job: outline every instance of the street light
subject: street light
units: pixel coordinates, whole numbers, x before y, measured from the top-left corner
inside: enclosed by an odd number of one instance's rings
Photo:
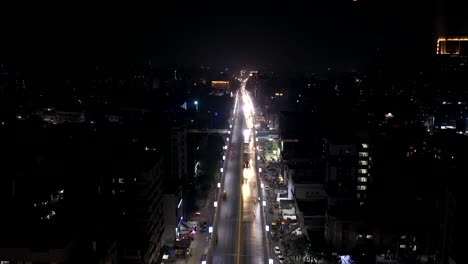
[[[223,168],[220,168],[220,172],[223,173]]]
[[[217,201],[214,201],[214,206],[216,209],[218,202]]]

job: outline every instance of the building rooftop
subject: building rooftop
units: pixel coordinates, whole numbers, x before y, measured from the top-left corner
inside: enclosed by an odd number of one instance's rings
[[[327,200],[325,199],[316,199],[318,200],[310,201],[296,201],[299,211],[301,211],[304,217],[310,216],[314,216],[325,215],[327,210]]]

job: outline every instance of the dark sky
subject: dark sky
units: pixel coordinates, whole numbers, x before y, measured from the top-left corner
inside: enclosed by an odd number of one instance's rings
[[[371,0],[331,0],[315,1],[306,1],[257,2],[243,1],[172,1],[168,4],[153,5],[117,4],[106,6],[55,6],[19,7],[4,10],[3,18],[2,57],[35,65],[78,65],[101,61],[127,61],[150,56],[157,65],[194,65],[207,64],[215,66],[240,65],[250,64],[255,65],[272,64],[278,67],[309,68],[328,68],[349,69],[362,67],[375,53],[377,48],[391,54],[415,57],[431,55],[437,27],[435,23],[437,12],[435,1]],[[450,14],[463,19],[463,11]]]

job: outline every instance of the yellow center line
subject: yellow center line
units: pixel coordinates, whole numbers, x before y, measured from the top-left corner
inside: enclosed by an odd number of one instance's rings
[[[243,197],[242,193],[243,175],[243,143],[241,140],[240,155],[240,178],[239,182],[240,186],[240,193],[238,211],[238,222],[237,247],[237,259],[236,264],[240,264],[240,257],[241,237],[241,225],[242,219],[241,215],[242,209],[242,204],[243,202],[242,197]]]

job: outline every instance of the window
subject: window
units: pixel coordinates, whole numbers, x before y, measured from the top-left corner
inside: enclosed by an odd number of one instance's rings
[[[367,173],[367,169],[359,169],[358,172],[360,174],[366,174]]]
[[[368,148],[368,144],[363,143],[362,146],[362,148],[367,149]]]
[[[368,165],[368,161],[364,160],[360,160],[359,163],[359,165]]]
[[[366,190],[366,186],[364,185],[358,185],[357,188],[357,190]]]
[[[368,152],[359,152],[359,157],[368,157]]]
[[[367,240],[368,239],[372,239],[373,237],[373,235],[368,235],[370,234],[366,235]]]
[[[358,177],[358,182],[367,182],[367,178],[365,177]]]

